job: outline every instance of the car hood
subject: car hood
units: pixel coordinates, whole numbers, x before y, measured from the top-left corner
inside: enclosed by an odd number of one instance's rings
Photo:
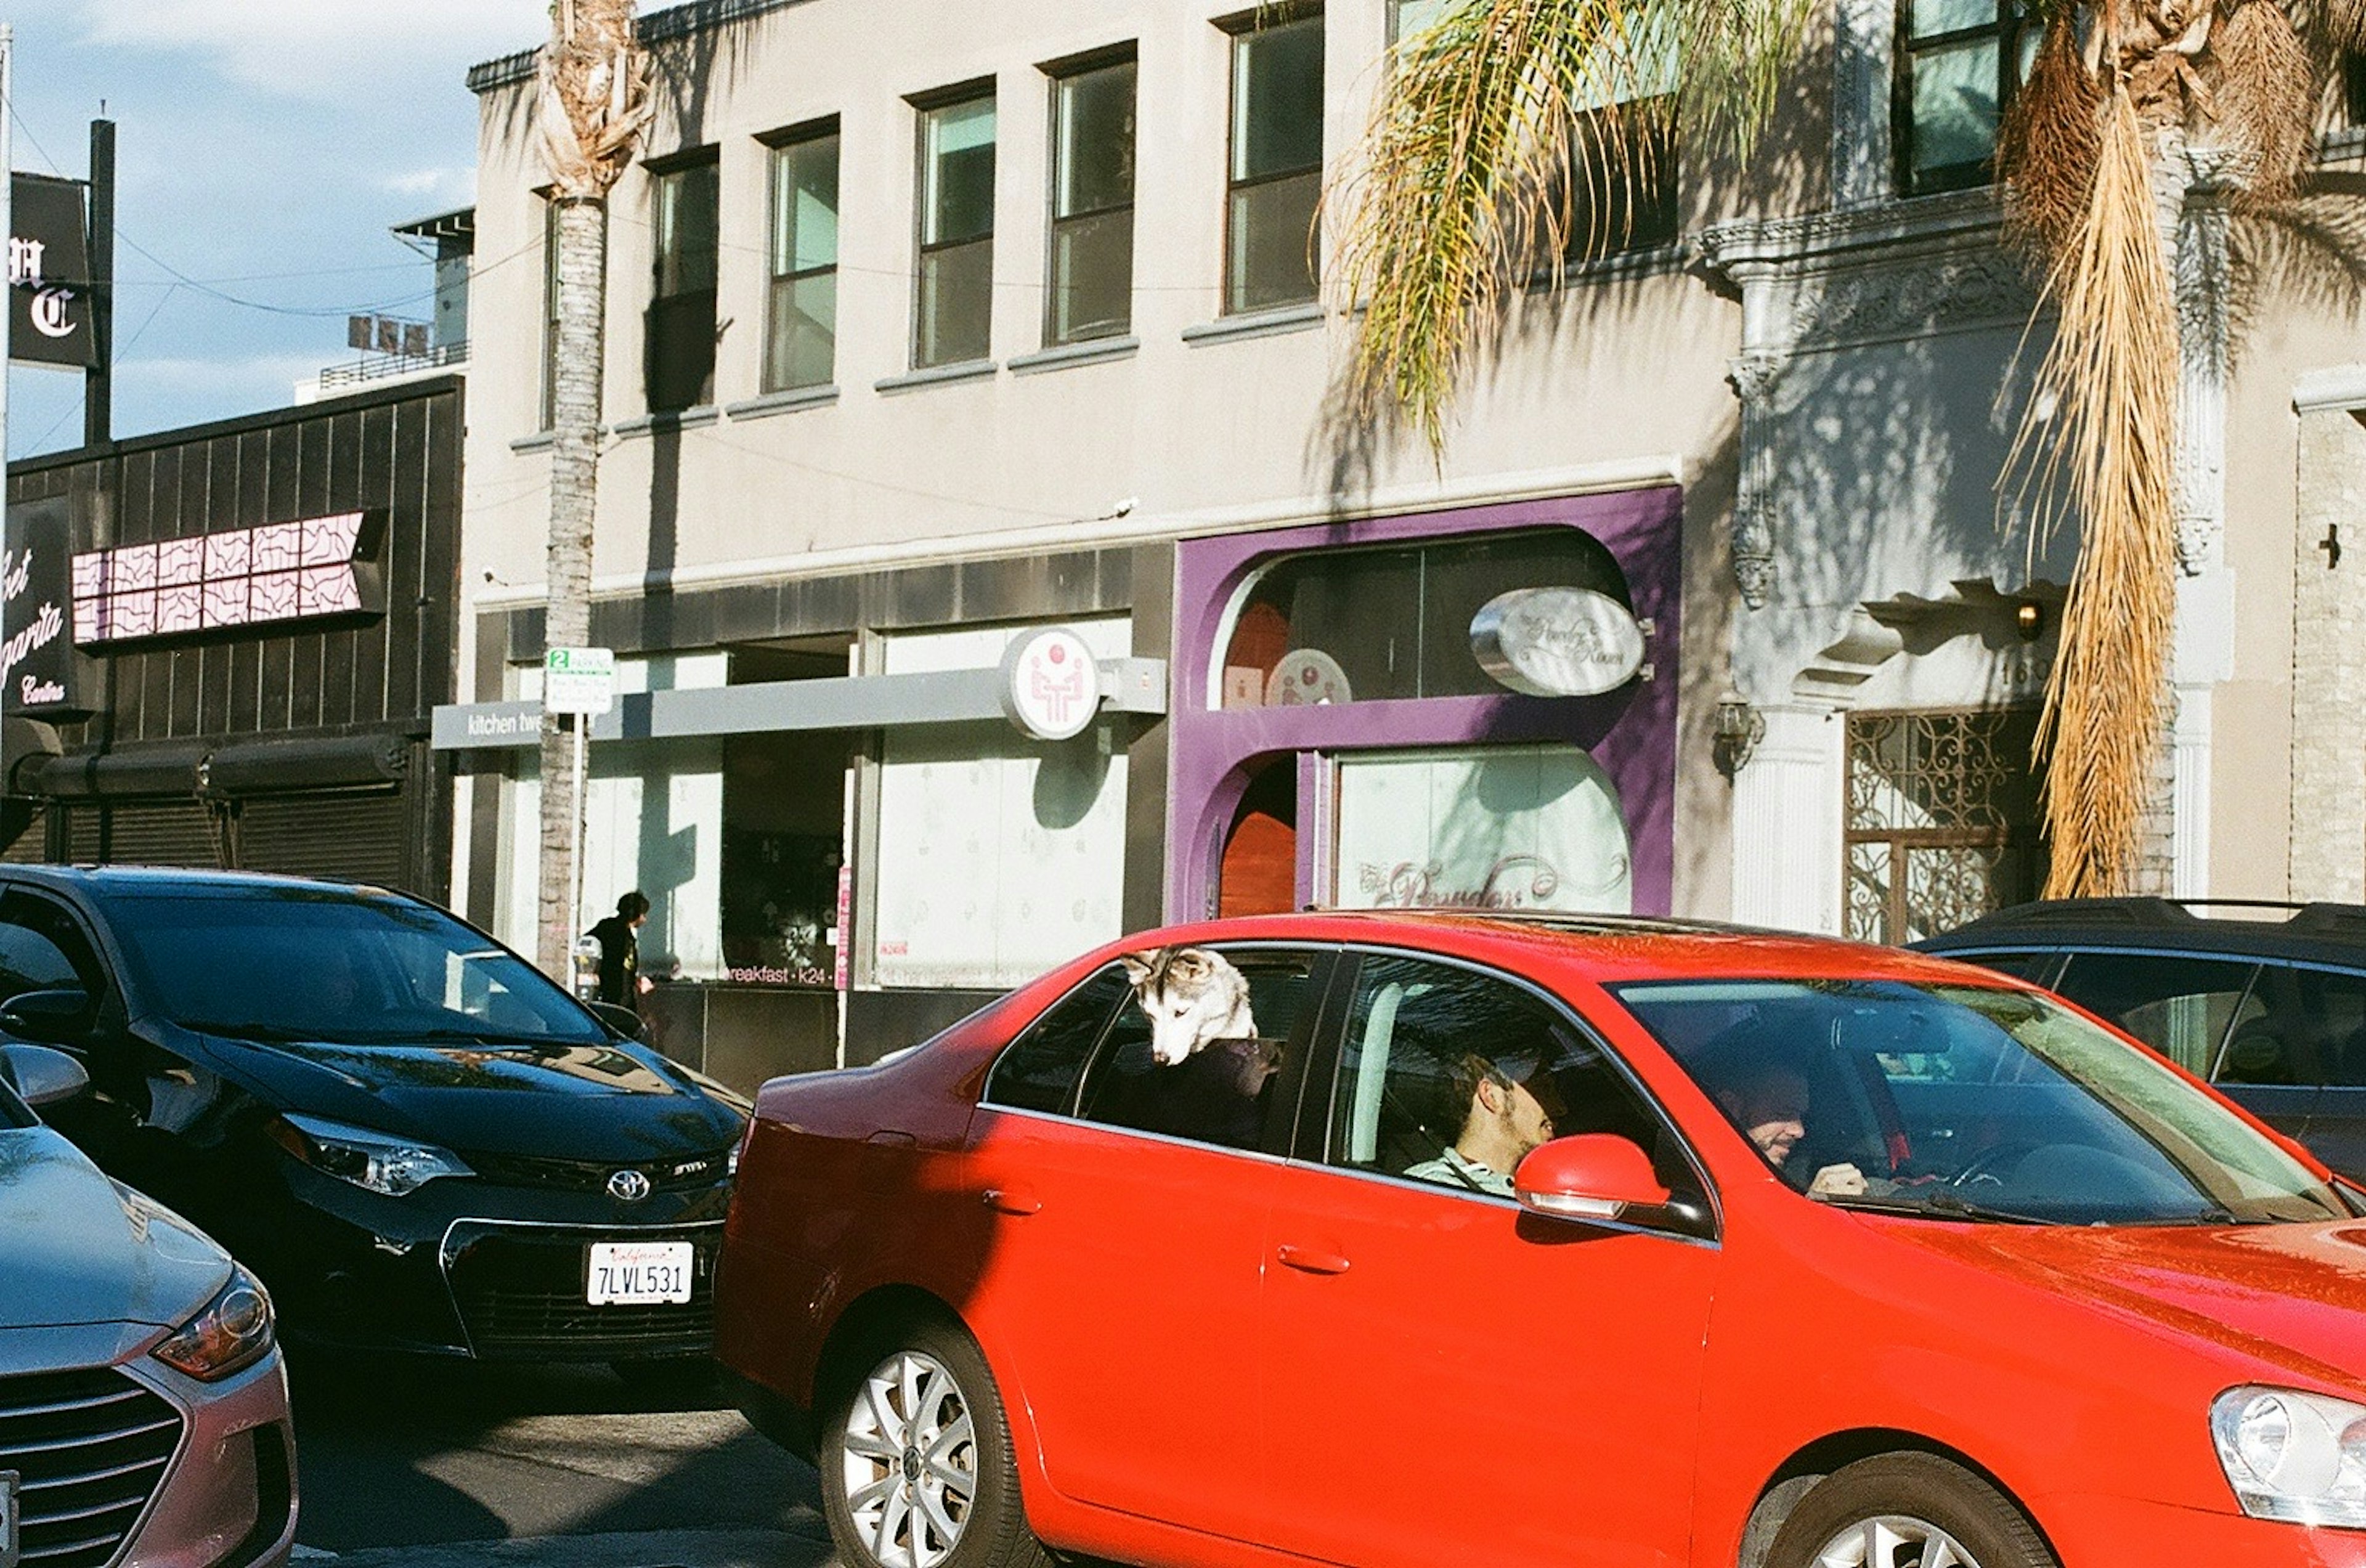
[[[2240,1356],[2354,1391],[2366,1386],[2366,1220],[2325,1223],[2194,1227],[1956,1226],[1911,1222],[1914,1244],[1950,1254],[1965,1263],[2013,1275],[2042,1292],[2135,1319]]]
[[[229,1279],[231,1260],[211,1240],[168,1210],[110,1180],[60,1135],[45,1128],[0,1131],[0,1232],[6,1239],[6,1289],[0,1291],[0,1331],[130,1322],[175,1328],[196,1314]]]
[[[740,1117],[676,1067],[645,1047],[623,1043],[353,1045],[331,1042],[265,1043],[201,1035],[208,1063],[275,1107],[422,1140],[457,1150],[592,1160],[628,1160],[713,1152],[733,1142]]]

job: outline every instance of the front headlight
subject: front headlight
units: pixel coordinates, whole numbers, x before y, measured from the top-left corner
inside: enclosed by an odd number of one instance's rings
[[[244,1269],[234,1265],[231,1279],[205,1307],[152,1351],[152,1357],[201,1382],[216,1382],[249,1367],[267,1354],[274,1340],[273,1314],[266,1292]]]
[[[2324,1526],[2366,1528],[2366,1406],[2329,1396],[2248,1384],[2227,1391],[2213,1403],[2210,1425],[2223,1468],[2245,1512],[2252,1517]]]
[[[467,1177],[474,1174],[459,1158],[447,1151],[404,1138],[289,1112],[273,1120],[270,1129],[273,1138],[294,1157],[324,1173],[380,1194],[400,1198],[439,1177]]]

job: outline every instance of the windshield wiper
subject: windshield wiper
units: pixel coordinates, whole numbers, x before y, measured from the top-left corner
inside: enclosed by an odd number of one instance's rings
[[[2065,1223],[2059,1220],[1987,1206],[1964,1198],[1951,1190],[1940,1189],[1919,1200],[1865,1195],[1844,1196],[1819,1195],[1818,1200],[1840,1208],[1863,1211],[1984,1223],[2049,1226]]]
[[[319,1032],[254,1021],[175,1021],[179,1027],[189,1031],[260,1043],[319,1042],[325,1038]]]
[[[414,1043],[469,1043],[489,1046],[544,1046],[590,1043],[569,1041],[552,1035],[524,1035],[490,1029],[470,1029],[439,1026],[417,1030],[382,1032],[368,1037],[368,1043],[386,1044]]]

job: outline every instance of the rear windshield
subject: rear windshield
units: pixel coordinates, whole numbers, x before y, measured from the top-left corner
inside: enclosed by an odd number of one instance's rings
[[[142,1004],[186,1028],[252,1039],[323,1041],[359,1045],[451,1041],[488,1043],[606,1043],[610,1036],[572,998],[523,960],[441,912],[410,900],[323,889],[234,889],[115,894],[106,903]]]
[[[1784,1180],[1820,1201],[1939,1219],[2085,1224],[2248,1224],[2349,1218],[2349,1206],[2309,1168],[2230,1108],[2141,1050],[2040,994],[1958,985],[1770,980],[1641,984],[1613,987],[1619,999],[1671,1052]]]

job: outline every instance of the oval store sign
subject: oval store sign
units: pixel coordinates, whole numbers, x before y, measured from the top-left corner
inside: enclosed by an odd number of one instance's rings
[[[1481,609],[1470,625],[1473,655],[1491,677],[1515,693],[1545,697],[1600,695],[1618,689],[1635,677],[1645,662],[1645,633],[1633,615],[1615,599],[1595,591],[1565,587],[1519,589],[1496,597]]]
[[[1041,740],[1065,740],[1081,734],[1092,724],[1100,705],[1099,671],[1092,651],[1081,637],[1065,628],[1047,628],[1022,637],[1008,646],[1002,665],[1004,711],[1012,723],[1029,736]]]

